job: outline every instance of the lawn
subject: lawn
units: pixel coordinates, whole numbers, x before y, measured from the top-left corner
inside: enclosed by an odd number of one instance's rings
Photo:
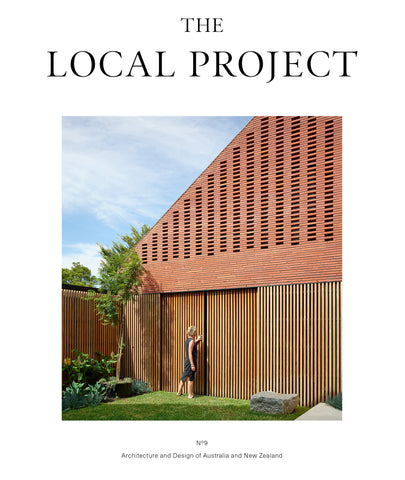
[[[202,396],[197,396],[193,399],[189,400],[186,395],[178,397],[173,393],[159,391],[123,399],[118,399],[109,403],[103,403],[97,406],[83,408],[75,410],[70,410],[62,414],[62,420],[252,420],[293,420],[308,410],[308,407],[298,406],[294,413],[286,415],[274,415],[250,412],[250,401],[225,398]]]

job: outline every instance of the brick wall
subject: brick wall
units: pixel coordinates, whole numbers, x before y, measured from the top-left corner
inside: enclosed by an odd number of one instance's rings
[[[342,117],[254,117],[178,200],[170,208],[136,247],[142,257],[147,271],[142,292],[166,292],[247,287],[293,283],[305,283],[341,280],[342,214],[342,164]]]

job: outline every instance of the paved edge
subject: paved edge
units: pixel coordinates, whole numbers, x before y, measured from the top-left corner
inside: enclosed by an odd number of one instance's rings
[[[306,412],[302,415],[296,418],[295,421],[304,420],[302,421],[309,420],[342,420],[342,411],[335,408],[325,403],[320,403],[315,406]]]

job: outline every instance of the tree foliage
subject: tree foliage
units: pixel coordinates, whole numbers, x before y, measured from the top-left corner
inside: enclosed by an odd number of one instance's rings
[[[150,228],[144,225],[139,233],[132,225],[130,234],[120,236],[118,241],[114,241],[111,247],[105,247],[100,245],[101,265],[99,269],[99,282],[101,290],[106,293],[97,293],[90,291],[87,298],[93,300],[95,305],[95,309],[100,319],[104,325],[110,325],[117,328],[117,336],[118,358],[116,366],[116,375],[118,380],[120,376],[120,362],[124,346],[123,341],[123,328],[125,320],[125,305],[138,294],[139,287],[141,286],[141,277],[144,272],[141,259],[138,256],[134,247],[144,235],[148,232]]]
[[[71,268],[62,268],[62,284],[76,285],[80,286],[95,287],[97,284],[98,279],[91,274],[91,270],[87,267],[79,263],[81,262],[73,262]]]
[[[124,304],[133,296],[133,290],[136,295],[139,285],[137,278],[141,264],[141,261],[136,253],[135,248],[137,244],[151,228],[143,224],[139,233],[135,227],[131,226],[131,233],[127,235],[120,235],[118,241],[113,241],[111,247],[105,247],[99,244],[100,254],[102,258],[99,270],[99,279],[101,289],[111,292],[114,295],[120,295]]]

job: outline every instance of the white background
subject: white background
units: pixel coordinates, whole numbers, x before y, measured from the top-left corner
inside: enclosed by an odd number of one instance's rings
[[[110,478],[117,475],[174,478],[187,475],[198,479],[222,475],[238,477],[259,473],[287,478],[340,478],[344,475],[366,478],[398,478],[401,468],[401,443],[394,435],[403,428],[403,365],[402,342],[404,316],[402,307],[403,231],[403,36],[399,2],[251,1],[247,2],[74,1],[17,1],[1,7],[1,115],[2,307],[2,363],[3,465],[10,471],[6,478]],[[338,422],[62,422],[60,410],[60,289],[61,223],[61,117],[65,115],[343,115],[344,202],[343,365],[344,421]],[[350,63],[351,78],[316,79],[304,73],[302,79],[280,77],[268,85],[266,75],[255,78],[190,78],[189,50],[207,50],[228,50],[236,55],[248,50],[297,50],[307,53],[317,50],[358,50],[358,58]],[[150,62],[151,73],[156,72],[155,50],[165,50],[177,75],[173,78],[106,78],[96,73],[88,78],[48,78],[50,50],[58,50],[66,63],[77,50],[89,50],[97,57],[108,50],[122,51],[124,68],[139,49]],[[164,460],[153,462],[120,459],[123,452],[199,452],[195,440],[208,439],[207,452],[283,451],[283,460],[240,461],[216,460],[201,462]],[[180,17],[223,17],[223,34],[185,33]]]

